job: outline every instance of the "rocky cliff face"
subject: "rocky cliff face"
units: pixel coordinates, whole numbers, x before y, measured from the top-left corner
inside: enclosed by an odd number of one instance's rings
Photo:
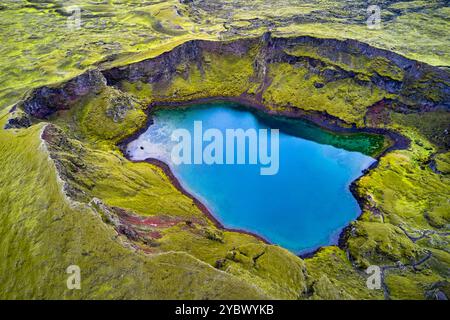
[[[25,100],[22,105],[25,111],[29,114],[37,118],[46,118],[57,110],[63,110],[68,109],[82,98],[92,93],[99,93],[106,85],[106,80],[98,70],[91,70],[69,81],[58,86],[52,87],[44,86],[33,91]]]
[[[375,48],[354,40],[319,39],[310,37],[284,38],[272,38],[268,32],[260,38],[244,39],[228,42],[219,42],[196,40],[187,42],[155,58],[124,66],[101,71],[92,70],[58,86],[40,88],[33,91],[22,104],[25,111],[36,118],[45,118],[57,110],[68,109],[84,96],[101,91],[105,85],[118,86],[123,82],[140,83],[163,86],[182,73],[184,78],[189,79],[189,72],[179,67],[186,64],[196,65],[201,74],[207,62],[206,54],[213,54],[218,57],[237,59],[250,57],[253,61],[254,74],[250,81],[256,84],[258,88],[249,96],[260,103],[264,103],[262,96],[272,80],[269,75],[269,71],[275,64],[284,63],[294,67],[301,66],[309,72],[308,78],[315,74],[322,80],[314,82],[314,89],[320,89],[328,84],[341,80],[350,79],[360,86],[370,88],[376,87],[385,92],[397,107],[410,111],[425,111],[437,108],[450,108],[450,73],[446,70],[408,59],[392,52]],[[248,94],[247,91],[236,94]],[[184,100],[189,97],[179,97]],[[306,80],[299,78],[299,82]]]

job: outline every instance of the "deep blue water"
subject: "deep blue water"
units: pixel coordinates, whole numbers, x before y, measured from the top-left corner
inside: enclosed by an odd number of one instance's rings
[[[280,129],[279,142],[279,170],[276,175],[264,176],[260,174],[261,165],[206,165],[175,165],[171,159],[171,151],[176,142],[171,141],[171,135],[174,129],[184,128],[193,133],[194,121],[202,121],[203,129],[216,128],[225,134],[225,129],[271,129],[264,120],[247,110],[232,107],[228,104],[219,104],[191,107],[184,109],[157,111],[154,115],[154,124],[150,126],[146,132],[128,146],[128,152],[133,160],[141,160],[153,158],[166,162],[184,187],[206,205],[219,221],[229,228],[241,229],[255,233],[274,243],[286,248],[295,253],[304,253],[325,245],[335,244],[342,229],[358,216],[360,209],[349,189],[351,182],[358,178],[375,160],[359,152],[351,152],[328,145],[307,140],[282,131],[283,121],[278,124],[271,122],[271,128]],[[318,134],[323,134],[322,129],[316,128]],[[304,125],[300,121],[298,126]]]

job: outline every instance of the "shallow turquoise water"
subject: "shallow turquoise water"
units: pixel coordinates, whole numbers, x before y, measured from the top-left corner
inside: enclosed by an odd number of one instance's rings
[[[360,209],[349,189],[351,182],[358,178],[375,160],[359,152],[348,151],[302,138],[323,137],[315,141],[326,141],[325,136],[330,135],[330,142],[340,138],[304,121],[267,120],[247,110],[224,103],[217,103],[213,105],[191,107],[184,109],[157,111],[154,115],[154,124],[136,140],[129,144],[127,152],[132,160],[140,160],[154,158],[166,162],[184,187],[206,205],[219,221],[229,228],[241,229],[255,233],[274,243],[286,248],[295,253],[304,253],[325,245],[335,244],[342,229],[358,216]],[[194,121],[202,121],[203,129],[216,128],[225,134],[225,129],[280,129],[279,140],[279,172],[274,175],[264,176],[260,174],[261,164],[229,165],[185,164],[175,165],[171,158],[171,151],[176,143],[170,139],[174,129],[184,128],[193,133]],[[374,137],[356,135],[363,151]],[[351,144],[354,151],[354,143],[350,135],[343,138]],[[283,133],[283,126],[290,128]]]

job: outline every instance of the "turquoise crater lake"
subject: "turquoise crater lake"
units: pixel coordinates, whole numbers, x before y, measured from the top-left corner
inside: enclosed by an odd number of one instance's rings
[[[357,218],[361,209],[348,187],[376,160],[366,154],[371,154],[382,145],[383,137],[365,134],[340,135],[331,133],[303,120],[293,120],[269,117],[230,103],[215,103],[174,109],[160,109],[152,114],[153,124],[135,140],[128,144],[126,152],[131,159],[137,161],[151,158],[165,162],[185,189],[205,204],[215,217],[227,228],[238,229],[254,233],[297,254],[305,253],[316,249],[321,246],[336,244],[340,233],[344,227]],[[264,176],[260,174],[261,165],[241,164],[228,165],[188,164],[177,165],[171,161],[172,148],[178,143],[171,140],[171,136],[175,129],[186,129],[193,134],[195,121],[202,121],[203,131],[212,128],[220,130],[225,135],[226,129],[279,129],[279,169],[277,174]]]

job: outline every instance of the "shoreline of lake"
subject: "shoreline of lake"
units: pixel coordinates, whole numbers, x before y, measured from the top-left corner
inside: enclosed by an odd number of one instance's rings
[[[129,161],[137,163],[142,162],[148,163],[159,167],[169,179],[174,186],[183,194],[192,200],[195,205],[212,221],[215,226],[222,230],[229,232],[238,232],[244,234],[250,235],[267,244],[281,246],[271,242],[264,237],[254,232],[243,229],[225,227],[205,204],[185,188],[172,171],[169,165],[163,161],[154,158],[150,158],[143,160],[131,160],[124,147],[144,133],[153,123],[153,113],[158,110],[175,109],[182,107],[186,109],[190,106],[202,104],[211,105],[222,102],[229,102],[238,104],[238,106],[254,114],[260,112],[268,116],[285,117],[289,119],[300,119],[308,121],[316,125],[321,129],[326,130],[334,134],[352,134],[357,133],[380,134],[390,139],[390,145],[383,150],[378,155],[374,156],[375,160],[367,169],[363,170],[362,174],[350,183],[349,190],[356,201],[360,209],[356,218],[360,218],[364,200],[363,196],[358,194],[355,189],[356,183],[371,170],[377,166],[381,157],[392,150],[406,149],[409,145],[409,140],[397,133],[390,130],[369,128],[343,127],[338,123],[334,122],[334,117],[324,114],[308,114],[303,110],[288,110],[281,113],[270,110],[263,106],[245,102],[240,98],[224,98],[216,98],[198,99],[185,102],[158,103],[154,102],[148,106],[147,113],[148,118],[145,126],[142,127],[133,134],[120,142],[118,146],[124,155]],[[345,247],[345,236],[351,224],[349,224],[333,232],[333,244],[341,248]],[[322,245],[312,250],[306,249],[299,253],[292,252],[302,258],[308,258],[314,256],[316,252],[329,245]],[[339,118],[337,122],[342,122]]]

